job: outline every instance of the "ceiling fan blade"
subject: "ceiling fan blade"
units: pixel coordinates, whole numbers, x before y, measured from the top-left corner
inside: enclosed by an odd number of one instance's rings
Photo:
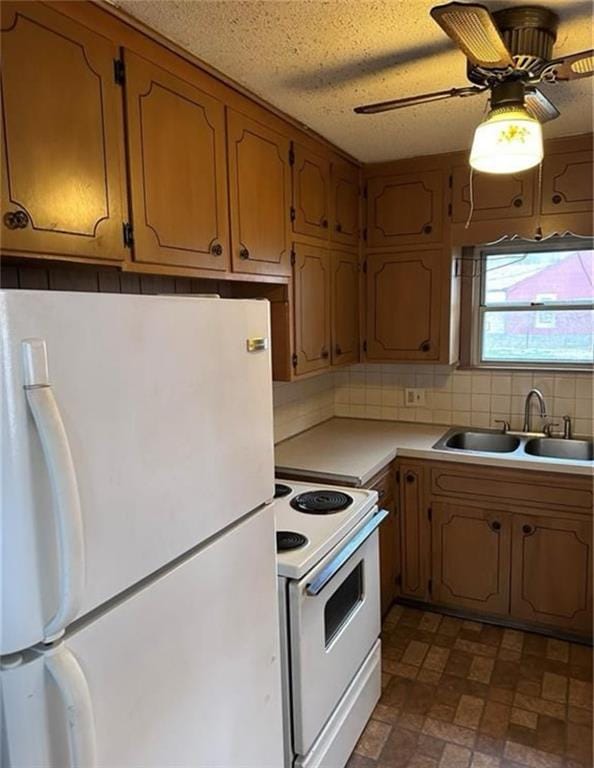
[[[476,86],[467,86],[469,87],[454,88],[436,92],[381,102],[360,106],[354,108],[354,112],[360,114],[375,114],[411,106],[438,101],[455,97],[465,97],[484,92],[487,88]]]
[[[443,30],[465,54],[472,65],[490,69],[503,69],[513,66],[513,60],[489,10],[480,4],[467,4],[456,2],[452,2],[445,5],[437,6],[431,9],[430,14]]]
[[[568,81],[594,75],[594,50],[591,49],[566,56],[551,61],[543,65],[538,74],[539,80],[564,81]]]
[[[529,113],[541,123],[543,123],[558,118],[560,113],[555,106],[538,88],[532,87],[526,87],[524,97],[524,104]]]

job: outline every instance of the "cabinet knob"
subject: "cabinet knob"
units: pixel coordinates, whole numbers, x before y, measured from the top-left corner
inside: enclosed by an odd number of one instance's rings
[[[414,474],[412,473],[407,473],[405,477],[406,482],[410,484],[414,483],[416,479]]]
[[[338,356],[342,355],[342,349],[340,345],[336,343],[335,348],[335,354]]]
[[[322,347],[321,352],[321,356],[323,359],[327,359],[329,357],[329,353],[327,348],[326,347]]]
[[[378,500],[381,500],[385,495],[385,489],[380,489],[378,492]]]
[[[427,352],[431,350],[431,345],[429,340],[425,340],[419,345],[419,349],[423,352]]]
[[[525,535],[529,535],[533,534],[535,530],[534,526],[526,524],[522,526],[522,531]]]
[[[336,231],[340,233],[341,231],[342,233],[342,226],[338,221],[335,226]]]
[[[223,253],[223,248],[221,244],[217,243],[213,243],[210,249],[211,254],[214,256],[221,256]]]
[[[498,532],[501,530],[501,524],[499,521],[495,520],[490,523],[490,527],[493,531]]]
[[[239,255],[240,259],[246,260],[250,258],[249,250],[245,247],[242,247],[239,252]]]
[[[4,215],[3,220],[6,227],[12,230],[19,229],[23,229],[27,227],[29,223],[29,216],[23,211],[15,211],[11,212],[8,212]]]
[[[426,234],[430,234],[432,231],[432,225],[428,224],[426,224],[423,228],[423,233]]]
[[[514,207],[516,207],[518,208],[523,206],[523,199],[521,198],[516,198],[513,202]]]
[[[560,204],[562,201],[562,197],[560,194],[556,194],[552,196],[552,203],[556,205]]]
[[[328,227],[328,221],[327,219],[323,219],[321,222],[322,227],[325,229],[329,228]]]

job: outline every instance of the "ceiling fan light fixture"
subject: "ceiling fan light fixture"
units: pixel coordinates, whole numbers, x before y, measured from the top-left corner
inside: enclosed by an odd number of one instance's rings
[[[470,164],[473,169],[481,172],[497,174],[509,174],[526,170],[539,164],[543,157],[543,148],[542,131],[540,123],[528,113],[524,106],[518,105],[493,109],[484,121],[476,128],[470,155]]]

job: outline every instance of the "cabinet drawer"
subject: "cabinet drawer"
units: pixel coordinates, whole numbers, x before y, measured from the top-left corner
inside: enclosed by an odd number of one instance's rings
[[[555,507],[586,512],[592,511],[592,487],[587,478],[568,478],[567,476],[535,473],[534,481],[526,472],[504,470],[484,470],[476,471],[476,466],[459,467],[432,467],[430,473],[431,496],[454,496],[468,498],[480,497],[485,500],[500,504],[503,499],[507,502],[528,505]]]
[[[394,499],[395,471],[392,466],[391,466],[383,470],[370,481],[369,488],[378,492],[378,506],[383,506],[387,504],[389,500]]]

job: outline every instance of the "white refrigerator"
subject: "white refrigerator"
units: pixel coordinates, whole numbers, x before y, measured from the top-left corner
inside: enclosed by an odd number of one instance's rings
[[[0,759],[9,768],[279,768],[283,759],[274,521],[268,501],[273,495],[273,437],[268,302],[168,296],[159,297],[15,290],[0,292],[2,415],[0,696]]]

